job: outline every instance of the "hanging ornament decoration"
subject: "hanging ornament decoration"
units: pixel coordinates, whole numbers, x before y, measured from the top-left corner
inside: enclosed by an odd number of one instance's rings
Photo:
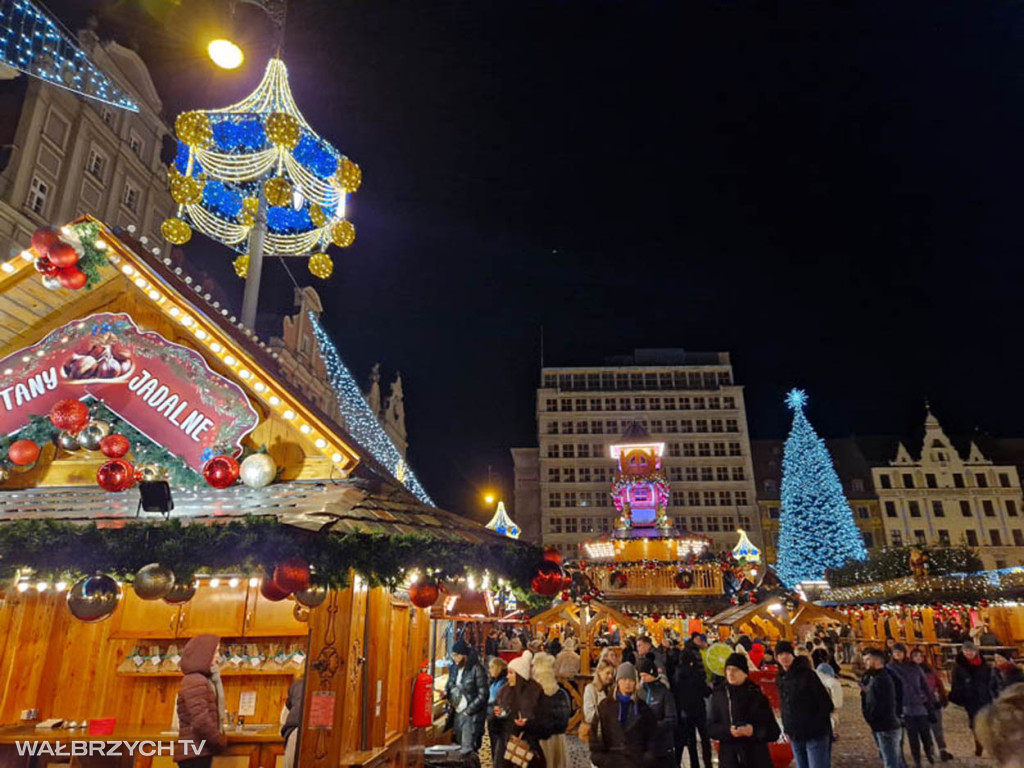
[[[278,586],[273,579],[265,578],[261,580],[260,589],[261,596],[266,599],[273,602],[278,602],[287,598],[289,593]]]
[[[275,177],[268,180],[264,185],[263,191],[268,203],[272,206],[278,206],[282,207],[287,206],[292,202],[293,194],[293,188],[291,183],[288,179],[281,177]]]
[[[683,570],[675,574],[674,578],[674,582],[677,588],[683,590],[692,588],[694,580],[692,570]]]
[[[84,222],[67,227],[60,233],[48,228],[39,229],[32,235],[30,259],[34,255],[34,266],[42,277],[43,285],[49,289],[64,288],[74,290],[89,287],[101,278],[99,267],[107,259],[96,245],[100,227],[95,222]]]
[[[340,162],[336,176],[336,181],[339,187],[345,192],[351,194],[357,191],[361,185],[362,177],[362,173],[360,168],[357,164],[345,157]]]
[[[327,253],[319,252],[312,255],[308,262],[309,271],[316,277],[323,279],[329,278],[333,272],[333,261]]]
[[[79,262],[79,252],[70,244],[62,241],[52,245],[47,253],[48,260],[51,264],[60,269],[64,269],[73,267]]]
[[[323,227],[327,220],[327,217],[320,205],[316,203],[311,203],[309,210],[310,222],[316,227]]]
[[[47,254],[52,246],[60,241],[60,236],[56,231],[50,228],[39,228],[33,234],[31,238],[31,247],[37,254],[42,255]]]
[[[89,408],[80,400],[68,398],[59,401],[52,406],[48,415],[51,422],[57,429],[75,433],[89,422]]]
[[[542,556],[542,559],[554,563],[559,566],[563,566],[563,557],[560,551],[555,546],[549,546],[544,549]]]
[[[101,440],[110,433],[110,428],[108,423],[100,420],[94,420],[89,422],[78,432],[77,439],[80,446],[87,450],[94,451],[99,449]]]
[[[193,148],[205,147],[211,144],[213,140],[213,133],[208,116],[203,112],[196,110],[183,112],[175,119],[175,133],[180,141],[186,145]]]
[[[168,596],[175,585],[175,578],[171,569],[157,563],[152,563],[143,567],[136,572],[133,583],[133,589],[137,597],[148,601],[162,599]]]
[[[132,487],[135,482],[135,467],[129,462],[120,458],[108,460],[97,469],[97,483],[105,490],[109,492],[122,492]]]
[[[64,450],[69,452],[78,451],[81,447],[78,442],[77,437],[74,433],[66,431],[62,431],[58,437],[58,445]]]
[[[70,290],[78,290],[84,287],[88,281],[87,275],[82,271],[76,267],[72,267],[59,270],[57,277],[60,287]]]
[[[100,450],[103,455],[112,459],[120,458],[126,455],[130,449],[130,443],[128,439],[122,435],[118,434],[111,434],[101,438],[99,446]]]
[[[223,489],[233,485],[239,477],[240,469],[238,462],[232,457],[225,455],[218,455],[207,461],[202,470],[203,476],[207,483],[214,488]]]
[[[342,248],[350,246],[354,242],[356,234],[354,224],[346,219],[334,223],[330,229],[330,238],[332,243],[337,246]]]
[[[165,240],[174,245],[181,245],[186,243],[191,239],[192,231],[190,225],[183,219],[176,217],[172,217],[165,220],[161,225],[161,232]]]
[[[121,589],[117,582],[111,577],[103,574],[97,574],[80,579],[75,583],[66,598],[69,610],[76,619],[88,623],[101,621],[109,617],[116,608],[121,597]]]
[[[301,558],[293,557],[282,561],[273,571],[273,583],[287,594],[308,589],[310,585],[310,564]]]
[[[311,609],[317,607],[323,603],[326,599],[328,592],[327,588],[320,584],[311,584],[307,589],[296,591],[294,595],[297,602],[301,605]]]
[[[180,605],[188,602],[195,596],[197,589],[197,584],[195,580],[191,580],[187,582],[182,582],[176,578],[174,584],[165,597],[162,598],[165,603],[176,605]]]
[[[559,565],[548,560],[542,560],[535,571],[531,583],[531,588],[535,593],[544,597],[552,597],[562,590],[564,579],[564,575],[562,569]]]
[[[59,273],[60,269],[50,261],[48,257],[35,258],[34,265],[35,270],[45,277],[54,277]]]
[[[269,454],[260,452],[252,454],[244,459],[240,466],[239,476],[243,484],[251,488],[262,488],[274,482],[278,469],[275,461]]]
[[[236,274],[241,278],[247,278],[248,272],[250,258],[248,254],[240,254],[233,262],[233,267]]]
[[[165,468],[155,464],[145,464],[136,466],[135,473],[136,482],[150,482],[162,479],[167,475]]]
[[[301,126],[298,120],[290,114],[283,112],[273,112],[266,117],[264,123],[265,133],[268,140],[274,144],[292,150],[299,142],[301,138]]]
[[[38,460],[40,453],[40,446],[30,440],[23,439],[15,441],[11,444],[8,450],[8,457],[12,464],[19,466],[28,466],[33,464]]]
[[[204,185],[204,179],[181,175],[172,165],[169,174],[169,183],[171,195],[175,202],[182,204],[194,204],[201,202]]]
[[[430,579],[423,579],[411,585],[408,589],[410,600],[416,607],[424,609],[430,608],[437,602],[440,593],[437,583]]]

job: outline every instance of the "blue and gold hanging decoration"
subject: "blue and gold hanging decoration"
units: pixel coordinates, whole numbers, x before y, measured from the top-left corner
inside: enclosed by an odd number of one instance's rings
[[[286,67],[280,59],[271,59],[263,79],[254,92],[237,104],[218,110],[190,110],[179,115],[174,124],[179,148],[170,170],[170,191],[178,207],[177,215],[165,221],[162,230],[165,238],[176,245],[189,241],[192,227],[246,255],[250,231],[257,221],[260,194],[265,196],[267,203],[266,252],[288,256],[311,256],[308,267],[315,276],[325,278],[331,274],[332,264],[326,252],[328,246],[347,247],[355,240],[355,227],[346,217],[346,198],[361,186],[361,169],[314,132],[298,110],[291,94]],[[240,268],[236,259],[236,271],[243,274],[248,267]]]

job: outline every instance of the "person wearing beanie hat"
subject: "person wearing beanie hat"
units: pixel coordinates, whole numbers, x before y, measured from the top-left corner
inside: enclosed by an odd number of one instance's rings
[[[1012,685],[1024,682],[1024,675],[1015,662],[1011,651],[1005,650],[998,650],[993,655],[994,667],[997,674],[997,685],[999,693]]]
[[[710,768],[712,761],[712,748],[706,725],[707,711],[707,698],[710,693],[702,649],[707,647],[706,635],[694,631],[681,649],[671,684],[679,716],[679,726],[676,730],[676,752],[681,756],[684,751],[688,751],[690,765],[696,768],[701,765]]]
[[[460,752],[466,754],[477,751],[484,726],[489,688],[486,671],[477,659],[471,647],[464,641],[460,639],[453,644],[451,651],[452,660],[445,689],[445,695],[449,703],[449,712],[445,730],[453,728],[453,740],[460,745]]]
[[[792,655],[796,652],[792,642],[785,640],[781,640],[776,643],[775,650],[776,659],[784,653]]]
[[[641,659],[637,665],[641,686],[637,697],[649,706],[657,723],[655,738],[651,750],[655,757],[655,762],[651,765],[665,768],[677,768],[680,761],[676,755],[675,732],[678,721],[675,700],[672,693],[664,682],[653,653]]]
[[[891,648],[892,658],[885,668],[899,680],[900,686],[901,715],[915,768],[920,768],[922,744],[929,763],[935,763],[934,747],[931,732],[930,721],[935,717],[931,714],[932,698],[923,670],[908,658],[906,646],[898,641]]]
[[[624,662],[617,668],[615,687],[599,705],[594,725],[590,732],[591,761],[598,768],[645,768],[659,764],[653,751],[657,729],[657,722],[650,708],[637,694],[637,671],[632,663]]]
[[[769,702],[758,686],[748,678],[748,657],[742,653],[733,653],[727,658],[725,666],[725,682],[714,689],[709,700],[707,728],[710,737],[719,741],[719,768],[771,768],[772,763],[769,744],[778,740],[781,733]]]
[[[831,714],[833,706],[829,693],[811,666],[808,656],[795,656],[793,644],[788,641],[780,641],[775,648],[780,671],[776,677],[780,700],[783,726],[793,748],[797,768],[828,768],[831,764],[832,733]]]
[[[539,684],[532,679],[532,668],[533,654],[528,650],[509,662],[506,685],[500,689],[493,713],[496,725],[500,729],[503,743],[507,744],[510,738],[515,736],[527,742],[534,756],[528,768],[546,768],[545,758],[539,740],[547,736],[547,731],[540,717],[540,701],[544,694]],[[495,768],[518,768],[515,764],[504,759],[504,755],[492,754]]]
[[[966,709],[970,727],[973,733],[977,714],[996,698],[998,689],[998,678],[994,669],[984,660],[973,642],[967,641],[962,644],[962,650],[957,654],[951,678],[951,688],[948,699],[953,703]],[[982,744],[975,738],[975,756],[982,756]]]

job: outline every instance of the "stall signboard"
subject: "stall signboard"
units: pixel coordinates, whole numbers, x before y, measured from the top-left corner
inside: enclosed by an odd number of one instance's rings
[[[234,453],[243,438],[258,424],[258,415],[239,385],[210,369],[202,356],[194,350],[171,342],[154,332],[142,332],[127,313],[102,313],[79,319],[53,331],[38,343],[0,360],[0,431],[9,435],[23,428],[33,414],[45,416],[56,402],[65,399],[98,400],[155,442],[176,455],[197,471],[216,453]]]

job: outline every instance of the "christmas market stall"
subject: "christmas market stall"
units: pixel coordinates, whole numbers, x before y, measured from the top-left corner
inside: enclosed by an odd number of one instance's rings
[[[57,231],[39,230],[23,254],[0,265],[0,512],[0,766],[19,737],[58,742],[74,739],[156,739],[173,728],[181,649],[197,633],[220,636],[229,746],[214,766],[280,765],[279,716],[291,682],[305,675],[299,764],[305,767],[411,764],[424,731],[410,725],[414,686],[430,659],[430,610],[440,599],[437,582],[489,578],[506,586],[528,585],[537,572],[539,551],[436,508],[383,431],[313,312],[297,321],[334,400],[315,400],[285,377],[279,354],[200,290],[189,274],[127,235],[86,216]],[[170,766],[167,755],[135,760],[137,766]],[[83,278],[51,273],[60,263],[73,265]],[[64,727],[36,729],[39,720],[62,722]]]

